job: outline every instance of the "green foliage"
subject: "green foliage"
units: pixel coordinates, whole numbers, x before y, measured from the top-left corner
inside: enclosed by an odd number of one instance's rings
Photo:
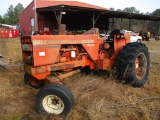
[[[114,11],[114,8],[109,8],[110,11]]]
[[[19,117],[17,116],[13,116],[12,120],[19,120]]]
[[[160,35],[160,22],[159,21],[155,22],[157,21],[150,21],[149,23],[149,27],[151,31],[155,33],[155,35]],[[153,16],[159,16],[160,18],[160,9],[157,9],[150,14]]]
[[[155,9],[157,10],[153,11],[151,15],[154,16],[160,16],[160,9]]]
[[[118,9],[117,10],[117,11],[122,12],[132,13],[136,14],[140,14],[139,10],[138,10],[134,7],[127,7],[122,10]],[[122,22],[122,27],[121,25],[122,29],[130,29],[128,28],[129,26],[129,19],[123,19]],[[141,25],[140,24],[139,20],[136,20],[132,19],[131,22],[131,26],[137,25]]]
[[[0,24],[4,22],[4,20],[0,14]]]
[[[19,23],[18,17],[19,15],[24,9],[23,5],[20,3],[18,3],[14,8],[13,5],[10,5],[10,6],[7,11],[7,13],[3,15],[2,22],[1,21],[1,17],[0,20],[1,24],[2,23],[8,24],[15,25]]]
[[[160,16],[160,9],[157,9],[151,13],[148,12],[144,13],[139,13],[141,12],[134,7],[127,7],[122,10],[120,9],[115,10],[119,12],[124,12],[137,14],[141,14],[155,16]],[[150,32],[155,32],[155,34],[159,34],[160,36],[160,29],[159,25],[160,27],[160,22],[154,21],[149,21],[148,28]],[[124,29],[128,29],[129,25],[129,19],[122,19],[122,23],[121,28]],[[131,26],[141,26],[143,27],[141,22],[138,20],[132,19],[131,22]],[[115,9],[113,8],[112,8],[113,10]],[[121,21],[121,19],[118,20]]]
[[[118,9],[115,11],[122,12],[122,10],[120,9]]]
[[[139,10],[138,10],[134,7],[125,7],[127,8],[123,9],[123,12],[132,13],[139,14]]]

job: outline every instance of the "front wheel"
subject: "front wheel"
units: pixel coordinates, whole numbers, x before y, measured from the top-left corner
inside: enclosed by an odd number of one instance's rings
[[[37,95],[36,100],[36,102],[37,110],[42,113],[47,114],[52,114],[62,116],[67,116],[73,108],[74,103],[73,96],[69,89],[64,86],[60,84],[52,83],[54,84],[50,84],[45,86],[41,89]]]
[[[146,45],[142,43],[138,43],[134,42],[136,43],[129,43],[125,46],[123,48],[119,53],[117,58],[117,62],[116,67],[117,65],[117,71],[118,79],[124,82],[124,83],[128,83],[135,87],[139,87],[144,85],[148,79],[150,64],[150,56],[148,50],[149,49],[145,46]]]
[[[29,86],[33,88],[39,89],[40,88],[44,86],[45,82],[44,80],[39,80],[34,77],[33,76],[28,74],[29,73],[24,73],[24,83]]]

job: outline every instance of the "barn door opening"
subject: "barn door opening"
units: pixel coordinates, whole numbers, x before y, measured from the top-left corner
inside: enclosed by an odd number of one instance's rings
[[[34,18],[32,18],[30,19],[31,25],[31,33],[33,36],[34,30]]]

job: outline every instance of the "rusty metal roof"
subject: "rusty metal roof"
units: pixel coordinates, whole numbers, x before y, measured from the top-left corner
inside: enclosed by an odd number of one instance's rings
[[[62,1],[48,0],[42,0],[44,1],[40,0],[36,0],[36,8],[45,8],[49,7],[60,6],[65,7],[66,6],[70,6],[83,9],[86,8],[91,9],[95,9],[101,11],[107,10],[107,8],[100,7],[98,6],[85,3],[77,1]]]
[[[111,11],[108,10],[102,13],[103,14],[111,18],[117,18],[132,19],[147,20],[156,21],[160,21],[160,16],[156,16],[148,15],[141,14],[129,13],[125,12]]]

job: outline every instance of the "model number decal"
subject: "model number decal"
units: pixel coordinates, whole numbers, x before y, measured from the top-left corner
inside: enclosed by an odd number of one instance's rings
[[[44,40],[33,40],[33,45],[38,45],[51,44],[81,44],[94,43],[94,40],[46,40],[48,41]]]
[[[94,44],[87,44],[87,46],[94,46]]]

